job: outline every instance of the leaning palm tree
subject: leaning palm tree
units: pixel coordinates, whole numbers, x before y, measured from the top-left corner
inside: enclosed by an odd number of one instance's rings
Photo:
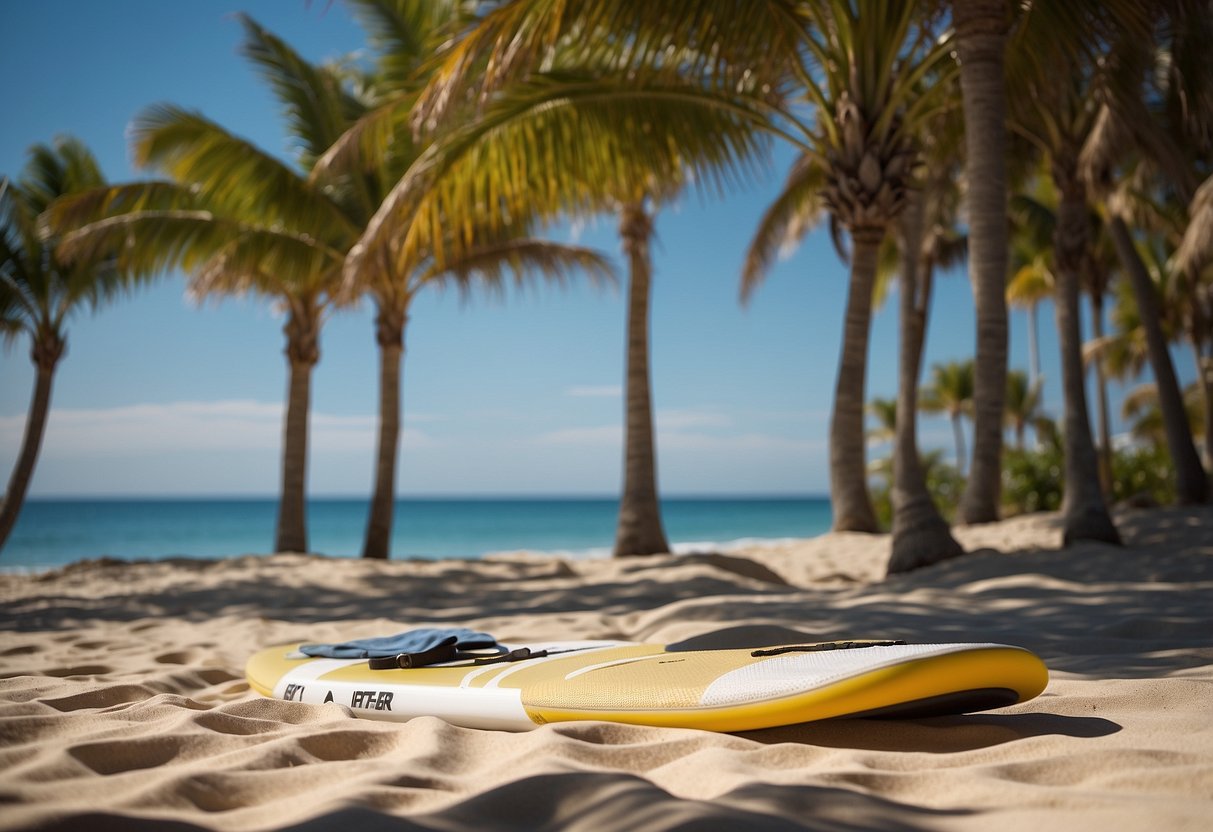
[[[67,349],[67,321],[84,307],[97,307],[115,298],[131,285],[106,257],[84,258],[68,263],[55,254],[56,238],[43,236],[38,229],[38,217],[62,197],[102,185],[105,180],[92,153],[78,139],[58,136],[51,145],[39,144],[30,148],[28,162],[18,182],[0,177],[0,336],[7,345],[23,334],[30,336],[30,356],[35,368],[35,383],[21,447],[0,507],[0,550],[4,546],[19,516],[37,461],[49,413],[54,374]]]
[[[923,392],[920,408],[926,412],[946,414],[951,421],[956,447],[957,470],[964,476],[966,455],[962,417],[972,414],[974,395],[974,360],[935,363],[932,368],[930,384]]]

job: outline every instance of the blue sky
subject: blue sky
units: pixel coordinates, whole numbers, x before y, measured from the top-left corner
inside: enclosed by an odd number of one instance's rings
[[[745,309],[737,301],[741,259],[763,207],[775,194],[792,155],[778,148],[768,176],[723,200],[691,194],[661,211],[656,224],[651,353],[661,488],[668,494],[819,494],[827,492],[827,436],[847,276],[822,231],[776,267]],[[271,495],[276,493],[285,374],[281,316],[263,301],[236,298],[200,307],[185,299],[181,274],[172,274],[93,315],[85,311],[70,322],[68,355],[58,370],[48,430],[31,495]],[[512,292],[504,300],[434,293],[416,300],[406,337],[403,390],[405,429],[398,482],[400,494],[614,494],[619,488],[622,452],[624,292],[580,285]],[[230,14],[245,11],[315,61],[362,49],[363,35],[340,3],[237,0],[78,2],[44,0],[38,3],[0,2],[0,27],[7,35],[0,63],[6,113],[0,127],[0,173],[19,173],[28,145],[70,132],[92,147],[111,181],[134,179],[123,131],[132,117],[152,103],[171,102],[200,111],[274,153],[288,155],[277,103],[237,51],[242,30]],[[310,488],[314,495],[364,495],[371,484],[376,405],[376,360],[369,306],[333,317],[322,335],[322,359],[314,375]],[[925,365],[972,355],[975,327],[967,275],[961,270],[939,278]],[[0,355],[0,470],[8,472],[18,450],[33,377],[25,342]],[[870,353],[869,395],[893,396],[896,386],[896,298],[876,316]],[[550,236],[596,247],[622,262],[611,216],[551,228]],[[1060,415],[1059,374],[1051,306],[1040,312],[1047,408]],[[924,447],[952,448],[950,428],[939,418],[924,416],[920,431]],[[1012,366],[1027,366],[1026,317],[1018,311],[1012,317]],[[1194,377],[1181,357],[1181,380]]]

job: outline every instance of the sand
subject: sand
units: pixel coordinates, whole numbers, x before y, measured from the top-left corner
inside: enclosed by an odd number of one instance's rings
[[[1213,509],[1167,509],[1118,515],[1128,546],[1083,545],[1061,550],[1056,516],[1038,515],[962,531],[963,542],[976,553],[911,575],[881,580],[889,539],[842,534],[721,555],[579,562],[513,554],[480,562],[359,562],[290,555],[210,561],[88,562],[41,576],[0,575],[0,829],[266,830],[703,829],[1077,830],[1207,830],[1213,823]],[[520,734],[464,729],[427,717],[399,725],[356,719],[341,705],[314,706],[259,698],[243,682],[243,662],[255,649],[295,639],[326,640],[385,633],[430,623],[468,624],[506,639],[609,638],[665,642],[703,637],[721,644],[863,636],[928,641],[1002,641],[1036,650],[1051,668],[1051,684],[1037,700],[986,714],[905,721],[834,721],[735,735],[590,722],[549,726]]]

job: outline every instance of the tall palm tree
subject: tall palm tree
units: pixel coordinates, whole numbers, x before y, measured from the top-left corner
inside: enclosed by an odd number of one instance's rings
[[[970,360],[934,364],[932,368],[930,384],[923,392],[920,408],[926,412],[946,413],[952,424],[956,449],[957,468],[961,475],[965,475],[965,444],[962,418],[972,414],[975,391],[975,362]]]
[[[590,250],[526,238],[539,209],[519,199],[487,199],[482,188],[471,201],[456,206],[445,199],[432,176],[437,153],[432,141],[468,116],[467,111],[449,113],[424,136],[413,136],[399,129],[434,73],[433,55],[451,47],[453,37],[470,18],[474,5],[460,0],[429,2],[422,0],[357,0],[352,4],[376,51],[377,70],[370,83],[370,105],[342,124],[342,135],[324,152],[312,174],[316,181],[361,180],[365,186],[361,236],[349,250],[344,271],[346,294],[371,296],[376,306],[375,335],[380,357],[379,420],[374,483],[362,553],[367,558],[388,558],[394,514],[396,469],[400,434],[400,384],[406,326],[414,297],[427,286],[453,284],[465,293],[477,287],[500,292],[510,271],[521,281],[534,272],[562,281],[577,269],[599,279],[613,274],[607,262]],[[401,196],[392,186],[402,182],[421,183],[418,209],[401,211]],[[483,173],[509,177],[517,173],[498,158],[477,160]],[[501,214],[485,210],[491,203]]]
[[[66,351],[68,319],[85,307],[96,308],[114,299],[132,285],[123,275],[113,269],[107,257],[82,258],[68,264],[55,253],[56,239],[43,236],[38,227],[38,216],[64,196],[100,186],[105,181],[95,158],[85,145],[73,137],[60,136],[50,144],[37,144],[29,149],[29,160],[18,181],[0,177],[0,336],[7,345],[23,334],[30,337],[30,356],[35,368],[35,382],[21,447],[0,506],[0,550],[4,546],[18,518],[32,478],[48,418],[55,372]]]
[[[815,25],[807,43],[814,64],[800,79],[805,100],[817,108],[817,124],[806,127],[806,146],[792,169],[783,190],[761,220],[743,269],[742,286],[743,299],[763,278],[777,248],[802,235],[822,210],[829,212],[832,226],[845,228],[850,238],[850,274],[842,344],[830,431],[830,486],[835,530],[876,532],[877,525],[867,488],[863,423],[863,408],[871,305],[881,244],[904,207],[922,126],[939,111],[953,65],[948,59],[949,39],[930,40],[931,26],[916,19],[913,4],[849,2],[807,9]],[[927,76],[934,83],[924,88]]]
[[[945,198],[954,190],[932,177],[928,177],[935,187],[928,187],[927,194],[913,193],[899,224],[903,264],[899,280],[900,329],[897,416],[895,428],[893,506],[893,532],[888,574],[903,572],[963,554],[963,549],[955,539],[934,501],[927,486],[927,471],[921,460],[917,440],[918,380],[931,294],[932,272],[939,258],[939,246],[924,244],[924,238],[941,237],[954,218],[955,201]],[[923,229],[927,201],[931,202],[932,232],[928,236]]]
[[[1007,364],[1007,317],[1005,293],[1008,254],[1006,216],[1008,197],[1008,89],[1017,94],[1025,91],[1020,80],[1008,81],[1008,44],[1015,42],[1014,57],[1034,51],[1037,39],[1065,44],[1072,53],[1097,41],[1105,30],[1091,24],[1092,16],[1131,24],[1135,32],[1148,32],[1150,15],[1137,0],[1070,0],[1064,3],[1015,3],[1008,0],[951,0],[950,7],[959,62],[965,121],[966,157],[972,268],[977,314],[976,392],[973,466],[960,508],[961,519],[967,523],[989,522],[998,519],[1001,466],[1003,402]]]
[[[1008,332],[1005,287],[1007,268],[1007,117],[1005,59],[1011,15],[1008,0],[952,0],[950,6],[959,61],[965,126],[965,172],[970,232],[971,270],[977,316],[973,471],[969,476],[959,514],[965,524],[997,521],[1000,501],[1003,400],[1007,367]]]
[[[1117,93],[1111,75],[1100,70],[1104,47],[1115,38],[1127,36],[1122,19],[1111,14],[1112,7],[1078,5],[1073,25],[1085,42],[1077,48],[1072,37],[1061,37],[1051,19],[1029,12],[1022,28],[1033,47],[1013,51],[1008,70],[1020,95],[1012,99],[1012,119],[1019,133],[1032,143],[1047,161],[1059,198],[1054,237],[1055,309],[1060,342],[1064,404],[1066,484],[1063,506],[1063,539],[1068,542],[1084,538],[1119,543],[1119,536],[1109,516],[1100,485],[1099,469],[1088,416],[1081,349],[1079,294],[1083,264],[1090,244],[1088,192],[1078,164],[1083,145],[1091,138],[1099,114],[1098,98]],[[1138,17],[1149,17],[1145,10],[1137,9]]]
[[[370,153],[414,114],[436,135],[435,142],[397,185],[348,261],[347,276],[353,282],[365,281],[383,259],[400,261],[431,242],[440,229],[432,221],[438,206],[457,215],[471,205],[488,224],[505,221],[518,205],[544,213],[611,211],[618,214],[621,239],[629,265],[627,383],[624,483],[615,546],[617,556],[668,551],[657,496],[648,359],[649,250],[653,210],[692,181],[719,189],[734,179],[767,144],[753,129],[765,116],[768,94],[755,92],[758,72],[788,38],[755,40],[736,54],[705,53],[692,41],[679,53],[671,52],[668,26],[723,19],[720,8],[693,8],[689,18],[675,19],[662,4],[609,4],[615,15],[594,4],[570,4],[549,20],[537,20],[552,11],[540,4],[509,2],[490,7],[470,28],[450,40],[429,87],[415,107],[403,97],[392,98],[367,117],[335,153]],[[442,122],[468,100],[478,104],[460,131],[443,131]],[[767,8],[757,15],[767,32],[797,19]],[[432,247],[437,261],[457,254],[464,241],[457,237]],[[709,68],[722,74],[710,83],[704,81]],[[508,57],[497,52],[508,42]],[[786,43],[781,53],[795,54]]]
[[[1198,0],[1161,0],[1150,5],[1154,15],[1147,33],[1113,40],[1105,63],[1118,93],[1106,97],[1091,139],[1084,145],[1081,163],[1084,180],[1104,201],[1109,232],[1140,315],[1140,327],[1154,376],[1169,450],[1176,475],[1176,494],[1181,503],[1203,503],[1209,495],[1209,482],[1194,445],[1162,322],[1169,312],[1161,302],[1130,225],[1135,222],[1155,233],[1163,230],[1155,220],[1162,213],[1151,209],[1160,199],[1173,205],[1190,203],[1201,176],[1201,160],[1207,160],[1213,141],[1213,71],[1207,59],[1207,45],[1213,34],[1213,9]],[[1200,226],[1180,215],[1178,235]],[[1186,273],[1181,256],[1178,275]],[[1179,238],[1172,232],[1172,245],[1179,245]]]

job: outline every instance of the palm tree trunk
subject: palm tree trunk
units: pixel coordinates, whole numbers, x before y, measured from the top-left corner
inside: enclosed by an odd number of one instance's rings
[[[964,111],[970,235],[969,249],[977,322],[977,336],[975,361],[973,462],[960,509],[960,518],[967,524],[998,520],[1001,482],[1002,434],[1006,385],[1008,339],[1006,297],[1007,250],[1006,117],[1004,56],[1006,45],[1008,12],[1006,0],[954,0],[951,5],[960,62],[960,79]]]
[[[1099,436],[1098,461],[1101,486],[1106,496],[1113,494],[1112,467],[1112,453],[1106,373],[1100,356],[1097,352],[1093,357],[1097,388],[1097,419]],[[1093,334],[1095,340],[1100,341],[1103,337],[1103,292],[1092,287],[1090,294]]]
[[[380,353],[379,406],[379,428],[376,456],[375,480],[362,554],[362,558],[389,559],[395,501],[395,479],[400,429],[400,387],[404,328],[408,316],[401,311],[381,307],[376,315],[376,338]]]
[[[306,512],[306,488],[311,375],[319,357],[319,318],[315,310],[299,307],[291,310],[284,329],[287,339],[286,353],[289,366],[288,393],[283,435],[282,481],[275,544],[275,552],[308,552]]]
[[[866,362],[870,327],[872,290],[877,266],[877,254],[885,230],[865,227],[851,230],[853,249],[842,346],[830,432],[830,478],[834,530],[876,533],[879,529],[867,487],[866,442],[864,427],[864,407]]]
[[[652,223],[643,201],[626,203],[621,209],[620,230],[623,247],[629,261],[626,380],[624,477],[614,549],[614,557],[667,553],[670,548],[663,529],[656,480],[656,467],[649,369],[649,312],[651,277],[651,263],[649,251]]]
[[[10,478],[3,502],[0,506],[0,550],[2,550],[15,525],[25,499],[39,453],[49,413],[54,371],[66,345],[61,337],[51,334],[44,334],[35,338],[31,356],[36,368],[35,382],[20,452]]]
[[[1195,447],[1182,396],[1161,322],[1161,315],[1153,283],[1133,243],[1129,228],[1121,216],[1111,212],[1109,227],[1116,250],[1132,289],[1146,338],[1148,355],[1156,384],[1168,448],[1176,474],[1177,496],[1179,504],[1202,504],[1208,499],[1208,478]]]
[[[903,254],[899,304],[900,323],[899,378],[894,444],[892,501],[893,511],[891,554],[887,570],[889,574],[907,571],[963,554],[963,550],[955,540],[929,493],[916,440],[916,424],[918,383],[927,318],[930,308],[931,270],[928,264],[919,272],[919,251],[921,247],[923,212],[921,195],[912,192],[902,215]]]
[[[1081,352],[1082,343],[1079,310],[1079,290],[1080,272],[1087,242],[1088,215],[1085,190],[1080,181],[1064,171],[1055,175],[1060,196],[1054,242],[1056,265],[1055,307],[1061,353],[1062,382],[1064,397],[1065,488],[1063,502],[1063,539],[1066,544],[1079,540],[1095,540],[1119,544],[1120,538],[1107,511],[1099,481],[1098,465],[1091,433],[1085,393],[1085,376]]]

